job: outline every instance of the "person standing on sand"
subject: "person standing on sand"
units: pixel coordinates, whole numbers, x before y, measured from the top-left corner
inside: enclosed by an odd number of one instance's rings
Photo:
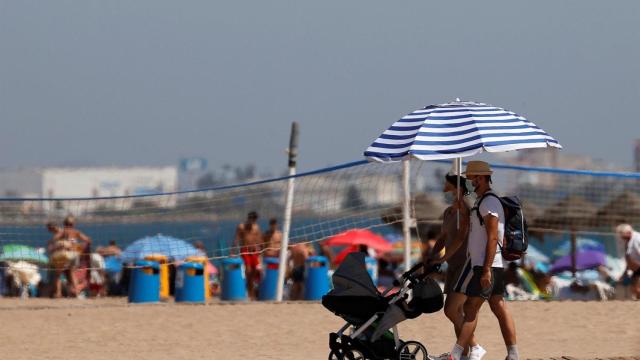
[[[640,233],[634,230],[630,224],[621,224],[616,227],[616,233],[618,237],[625,242],[625,254],[626,266],[625,275],[630,272],[631,284],[631,291],[632,295],[636,300],[640,300]]]
[[[453,291],[466,293],[467,297],[463,306],[464,316],[459,321],[459,335],[450,355],[450,360],[460,360],[464,351],[464,347],[472,341],[477,324],[477,320],[479,311],[484,302],[488,301],[492,311],[498,320],[507,351],[506,360],[520,360],[516,342],[515,324],[503,297],[505,288],[502,256],[499,246],[504,237],[504,228],[505,216],[502,204],[491,188],[492,178],[492,171],[488,163],[481,161],[471,161],[467,164],[465,175],[472,183],[477,199],[475,204],[470,213],[470,231],[468,239],[468,258]]]
[[[77,266],[74,272],[74,275],[76,283],[76,288],[75,292],[77,297],[84,298],[83,291],[88,290],[90,279],[89,277],[90,273],[87,269],[91,267],[91,239],[81,231],[75,228],[76,221],[73,216],[67,216],[63,222],[63,228],[60,237],[72,243],[78,255],[77,260]]]
[[[260,244],[262,237],[260,228],[257,223],[258,215],[255,211],[250,211],[247,216],[247,220],[237,226],[234,244],[234,249],[238,249],[245,265],[245,274],[247,291],[250,298],[255,300],[256,294],[255,283],[260,263],[259,258]]]
[[[269,229],[265,233],[263,237],[264,250],[263,255],[265,258],[268,257],[278,258],[279,256],[282,238],[282,232],[278,228],[278,222],[276,218],[272,218],[269,222]]]
[[[289,300],[302,300],[304,295],[303,293],[304,289],[303,282],[304,284],[304,272],[306,260],[310,255],[309,247],[304,244],[296,244],[291,248],[290,259],[292,265],[289,277],[290,277],[293,283],[290,292]]]
[[[460,325],[464,316],[463,305],[468,297],[464,293],[454,291],[454,286],[464,267],[467,255],[470,215],[470,209],[463,197],[469,195],[465,178],[456,175],[446,174],[443,190],[444,193],[453,195],[453,203],[444,211],[441,232],[436,238],[436,242],[432,249],[428,264],[446,262],[448,266],[445,279],[444,292],[446,296],[444,308],[444,313],[453,324],[456,337],[460,334]],[[469,344],[465,346],[464,354],[471,360],[480,360],[486,354],[486,350],[478,344],[472,335]],[[448,359],[450,353],[445,353],[433,359]],[[458,183],[460,184],[459,197],[458,196]],[[441,249],[446,250],[441,257]]]

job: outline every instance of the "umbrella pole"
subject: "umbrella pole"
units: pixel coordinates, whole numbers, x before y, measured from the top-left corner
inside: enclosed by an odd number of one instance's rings
[[[411,266],[411,245],[410,222],[411,218],[410,209],[411,194],[410,193],[410,159],[403,160],[403,224],[404,246],[404,266],[406,272]]]
[[[296,174],[298,133],[298,123],[293,121],[291,129],[290,143],[288,151],[289,161],[289,176],[287,188],[282,236],[282,240],[280,249],[278,269],[278,279],[276,291],[276,302],[282,302],[283,298],[283,291],[285,279],[285,273],[287,266],[287,254],[289,242],[289,235],[291,223],[292,207],[294,194],[295,180],[294,175]]]
[[[457,201],[460,202],[461,195],[460,188],[460,180],[462,163],[462,159],[460,158],[456,158],[455,160],[455,164],[457,179]],[[460,210],[458,207],[457,216],[457,229],[460,229]]]

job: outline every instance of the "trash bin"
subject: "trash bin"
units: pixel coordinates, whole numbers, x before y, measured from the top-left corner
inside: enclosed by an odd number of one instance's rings
[[[372,279],[375,286],[379,285],[378,284],[378,263],[376,259],[371,257],[365,257],[365,263],[367,271]]]
[[[209,277],[209,273],[207,270],[208,258],[203,256],[190,256],[185,259],[185,262],[199,263],[202,264],[203,268],[203,273],[204,293],[205,299],[209,299],[210,297],[210,293],[209,284],[210,280]]]
[[[129,286],[128,301],[132,303],[152,303],[159,302],[160,296],[160,281],[159,277],[160,269],[158,262],[140,260],[136,262],[131,270],[132,274]]]
[[[169,272],[168,257],[164,255],[160,254],[152,254],[145,257],[145,260],[158,262],[159,266],[159,275],[160,283],[159,294],[161,298],[165,299],[169,298],[170,294],[169,277]]]
[[[221,276],[222,289],[221,300],[239,301],[247,299],[246,283],[244,265],[243,260],[239,258],[228,258],[223,260]]]
[[[312,256],[307,259],[305,263],[304,292],[304,300],[320,300],[329,290],[328,261],[326,257],[322,256]]]
[[[180,265],[176,274],[175,283],[175,298],[176,302],[196,302],[203,303],[205,302],[204,281],[203,282],[204,274],[204,269],[202,263],[187,262]]]
[[[264,258],[264,267],[265,267],[263,279],[259,286],[258,291],[258,299],[266,301],[271,300],[276,300],[276,295],[278,280],[278,275],[279,259],[272,257]]]

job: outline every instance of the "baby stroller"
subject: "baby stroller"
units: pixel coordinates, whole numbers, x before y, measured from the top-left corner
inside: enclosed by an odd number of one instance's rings
[[[427,268],[421,263],[408,270],[394,285],[400,286],[399,291],[390,295],[392,288],[380,293],[366,270],[364,253],[350,253],[331,277],[334,288],[322,298],[323,306],[348,322],[336,333],[331,333],[329,337],[330,354],[328,360],[411,359],[428,360],[428,355],[426,347],[417,341],[404,341],[399,338],[397,324],[406,319],[413,319],[424,313],[433,313],[442,309],[444,300],[441,288],[432,278],[426,278],[428,274],[438,270],[438,266]],[[416,273],[422,268],[422,273]]]

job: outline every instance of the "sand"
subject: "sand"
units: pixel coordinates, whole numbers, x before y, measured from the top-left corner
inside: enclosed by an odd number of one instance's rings
[[[173,304],[143,305],[127,305],[126,299],[66,300],[35,299],[25,300],[2,298],[0,304],[0,359],[240,359],[326,359],[328,354],[328,333],[342,327],[343,321],[327,311],[319,303],[298,303],[276,304],[265,303],[190,305]],[[509,302],[516,321],[520,351],[523,359],[558,358],[562,356],[586,359],[640,356],[640,302]],[[401,338],[419,340],[426,345],[430,353],[438,354],[449,350],[454,340],[450,324],[441,312],[402,322],[400,329]],[[505,352],[497,322],[486,305],[482,310],[477,336],[488,352],[486,359],[504,359]]]

